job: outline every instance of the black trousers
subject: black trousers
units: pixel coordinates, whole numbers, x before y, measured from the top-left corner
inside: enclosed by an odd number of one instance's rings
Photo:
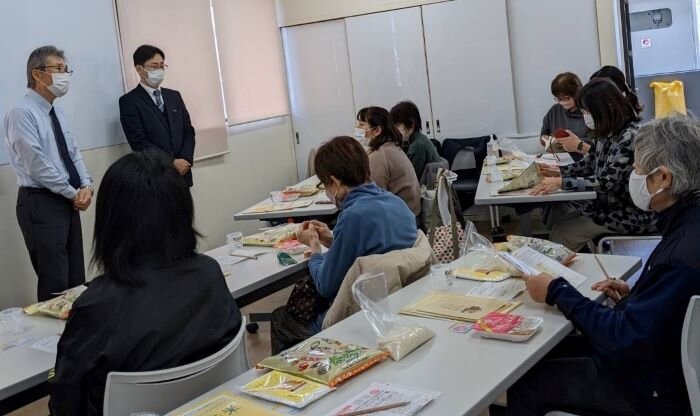
[[[637,415],[620,397],[612,385],[600,377],[592,358],[592,348],[582,336],[569,336],[549,354],[509,389],[507,395],[507,416],[544,416],[547,412],[556,410],[569,412],[582,416],[633,416]]]
[[[16,211],[17,217],[33,267],[38,277],[37,298],[41,301],[53,298],[54,294],[85,283],[85,275],[81,223],[79,212],[75,210],[71,201],[46,189],[21,187],[19,190]]]

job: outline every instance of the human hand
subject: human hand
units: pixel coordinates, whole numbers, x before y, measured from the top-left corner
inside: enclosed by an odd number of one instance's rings
[[[173,164],[180,174],[183,176],[187,174],[190,171],[191,167],[190,163],[187,160],[183,159],[174,159]]]
[[[565,130],[569,135],[565,137],[555,139],[557,143],[563,147],[567,152],[579,152],[578,146],[581,141],[571,130]]]
[[[317,253],[322,253],[321,243],[319,235],[314,227],[310,227],[306,232],[308,236],[308,242],[304,244],[309,246],[312,254]]]
[[[614,279],[610,279],[595,283],[592,287],[592,290],[600,291],[602,292],[616,303],[617,303],[625,297],[629,295],[630,291],[630,287],[626,282],[619,280]]]
[[[536,276],[527,275],[523,276],[524,281],[525,279],[526,288],[529,294],[533,301],[537,303],[545,303],[548,291],[549,285],[554,278],[554,277],[546,273],[542,273]]]
[[[542,163],[537,163],[537,166],[540,173],[543,177],[560,177],[561,173],[559,167],[555,165],[551,165]]]
[[[85,187],[78,190],[78,192],[73,199],[74,209],[77,210],[83,211],[87,210],[91,203],[91,200],[93,195],[93,191],[89,188]]]
[[[534,187],[534,188],[530,193],[530,195],[545,195],[550,194],[562,188],[562,180],[560,177],[556,178],[552,177],[543,178],[542,182]]]
[[[333,239],[333,234],[327,224],[321,222],[316,220],[310,221],[311,225],[316,231],[319,237],[321,244],[329,248],[332,243]]]

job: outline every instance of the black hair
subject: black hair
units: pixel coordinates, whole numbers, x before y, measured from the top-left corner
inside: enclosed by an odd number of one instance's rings
[[[643,111],[644,107],[639,101],[638,97],[630,88],[626,81],[625,74],[618,68],[614,66],[608,65],[601,68],[590,76],[591,81],[596,78],[606,78],[612,81],[626,97],[637,113],[641,113]]]
[[[104,272],[108,278],[123,284],[139,284],[139,268],[146,264],[164,264],[195,255],[198,233],[194,227],[194,206],[188,185],[172,164],[172,159],[159,150],[148,149],[144,151],[131,153],[121,158],[109,167],[104,176],[97,195],[92,264]]]
[[[381,107],[372,106],[360,110],[357,115],[357,120],[368,123],[371,128],[381,128],[381,134],[370,141],[369,148],[373,151],[377,150],[386,143],[393,143],[400,147],[403,142],[403,138],[394,125],[387,110]]]
[[[590,113],[593,118],[595,125],[593,131],[593,135],[598,138],[604,138],[618,133],[631,123],[639,120],[637,113],[630,103],[615,84],[610,80],[606,78],[595,78],[582,88],[576,100],[578,107]]]
[[[394,124],[403,124],[406,128],[422,131],[422,120],[417,106],[411,101],[402,101],[395,105],[390,111],[390,116]]]
[[[163,51],[159,48],[155,46],[149,45],[140,45],[133,54],[134,67],[138,65],[144,66],[145,62],[157,55],[160,55],[165,60],[165,55]]]

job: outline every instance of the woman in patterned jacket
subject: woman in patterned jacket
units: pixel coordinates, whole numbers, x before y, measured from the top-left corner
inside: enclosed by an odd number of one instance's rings
[[[634,140],[639,125],[636,111],[614,83],[606,79],[594,79],[582,88],[577,98],[577,104],[582,110],[586,124],[592,132],[592,136],[596,142],[595,151],[586,155],[582,160],[574,164],[554,169],[547,166],[539,166],[545,178],[531,193],[535,195],[550,193],[560,189],[572,191],[595,191],[598,197],[594,200],[573,202],[555,205],[548,213],[545,220],[551,231],[550,239],[578,252],[590,240],[604,234],[636,235],[655,232],[655,221],[653,213],[643,211],[635,206],[629,195],[628,182],[630,174],[633,170],[634,152]]]

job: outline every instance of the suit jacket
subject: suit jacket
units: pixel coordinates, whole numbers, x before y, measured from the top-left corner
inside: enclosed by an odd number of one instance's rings
[[[175,159],[182,158],[193,164],[193,159],[195,143],[195,133],[185,104],[179,92],[171,89],[161,88],[161,92],[165,107],[165,111],[161,112],[145,89],[140,84],[131,91],[121,97],[119,101],[121,123],[128,142],[134,151],[140,151],[150,147],[158,148],[171,156]],[[193,185],[191,172],[188,172],[184,177],[189,186]]]

